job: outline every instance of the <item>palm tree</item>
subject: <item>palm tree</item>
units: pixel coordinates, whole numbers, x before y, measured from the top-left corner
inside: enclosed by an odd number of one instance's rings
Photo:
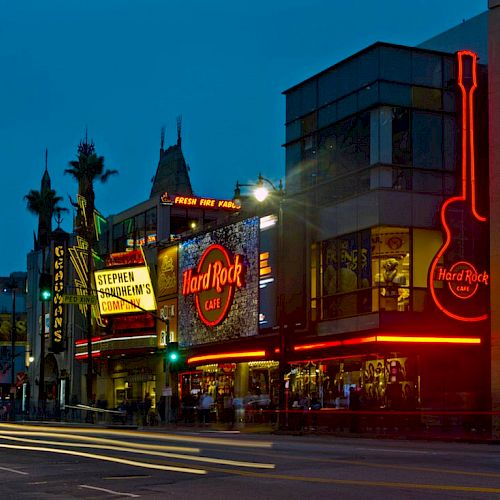
[[[87,293],[91,295],[92,285],[92,269],[93,265],[92,252],[95,241],[94,219],[95,203],[94,182],[99,181],[104,183],[111,175],[119,173],[115,170],[104,170],[104,157],[96,154],[93,142],[89,142],[85,136],[85,141],[81,141],[78,147],[78,155],[76,160],[68,162],[70,167],[63,172],[72,176],[78,182],[78,196],[84,200],[83,207],[80,203],[76,205],[78,209],[76,223],[76,231],[87,240]],[[86,321],[87,331],[87,404],[93,400],[93,392],[92,388],[93,382],[92,337],[92,319],[91,306],[90,303],[87,307]]]
[[[39,217],[38,233],[35,239],[35,250],[46,248],[48,244],[49,235],[51,231],[51,224],[52,218],[55,212],[67,211],[67,209],[59,206],[63,198],[57,195],[55,190],[42,186],[42,191],[30,190],[28,194],[23,197],[27,204],[27,208],[29,212]]]
[[[72,176],[78,182],[78,193],[85,201],[85,211],[83,215],[79,209],[77,219],[77,228],[83,233],[85,226],[87,231],[87,237],[93,228],[93,221],[95,206],[94,182],[99,181],[105,183],[110,176],[119,173],[115,170],[104,170],[104,157],[96,154],[94,145],[92,141],[89,143],[85,137],[85,141],[81,141],[78,147],[78,155],[77,160],[69,162],[70,167],[63,172]]]

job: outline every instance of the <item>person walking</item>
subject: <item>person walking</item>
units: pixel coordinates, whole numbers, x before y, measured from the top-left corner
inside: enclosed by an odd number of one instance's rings
[[[203,425],[209,424],[210,420],[210,412],[212,407],[214,403],[214,399],[206,391],[202,397],[200,401],[200,424]]]

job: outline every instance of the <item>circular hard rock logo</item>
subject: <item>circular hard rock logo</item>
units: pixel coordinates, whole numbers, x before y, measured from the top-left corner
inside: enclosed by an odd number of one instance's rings
[[[189,269],[183,272],[183,279],[182,292],[184,296],[194,294],[197,309],[201,320],[208,326],[215,326],[221,323],[227,315],[233,300],[235,289],[243,286],[245,270],[241,255],[236,255],[233,259],[227,250],[222,245],[215,244],[208,247],[203,254],[196,269]]]
[[[437,270],[437,279],[446,282],[451,292],[457,297],[461,299],[468,299],[475,295],[480,284],[488,285],[489,277],[488,272],[478,272],[474,266],[470,263],[465,261],[460,261],[452,265],[449,269],[441,268]]]

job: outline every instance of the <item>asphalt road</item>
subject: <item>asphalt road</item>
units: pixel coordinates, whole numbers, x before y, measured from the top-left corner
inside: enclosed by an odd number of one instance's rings
[[[210,432],[201,429],[172,433],[158,430],[144,431],[123,431],[89,428],[54,427],[0,424],[0,498],[5,500],[20,499],[123,498],[174,499],[306,499],[320,497],[351,499],[378,498],[419,499],[438,498],[500,498],[500,445],[384,440],[312,436],[302,437]]]

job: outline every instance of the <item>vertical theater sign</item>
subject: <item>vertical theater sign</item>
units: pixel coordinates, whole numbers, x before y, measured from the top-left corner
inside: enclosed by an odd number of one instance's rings
[[[259,258],[259,218],[253,218],[220,228],[182,243],[179,248],[179,272],[180,278],[179,291],[179,330],[181,334],[180,343],[184,346],[191,346],[251,336],[258,334]]]
[[[55,353],[61,353],[65,348],[65,308],[63,302],[63,298],[66,276],[66,267],[67,237],[65,233],[61,233],[53,240],[52,255],[52,267],[53,287],[52,310],[52,317],[50,333],[51,342],[50,345],[50,350]]]
[[[475,53],[466,50],[458,52],[458,85],[460,89],[461,105],[461,177],[460,194],[447,199],[442,205],[440,214],[441,222],[445,235],[445,241],[432,261],[429,271],[429,288],[435,304],[447,316],[460,321],[471,322],[482,321],[488,319],[489,303],[488,238],[489,230],[487,219],[478,208],[478,200],[480,193],[475,157],[475,111],[474,106],[476,90],[478,86],[477,71],[477,57]]]

